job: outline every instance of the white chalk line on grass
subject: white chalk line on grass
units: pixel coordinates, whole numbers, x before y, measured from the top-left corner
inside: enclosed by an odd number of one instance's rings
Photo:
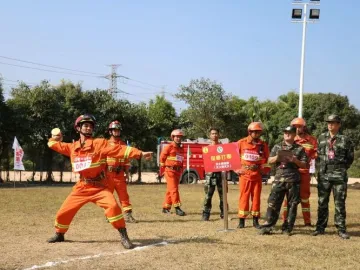
[[[35,265],[29,268],[22,269],[25,270],[31,270],[44,268],[53,267],[60,264],[65,264],[71,262],[83,260],[87,260],[97,258],[124,254],[136,251],[140,251],[146,249],[156,246],[161,246],[168,245],[168,242],[164,241],[159,243],[143,246],[135,247],[134,249],[116,252],[108,253],[101,253],[94,255],[85,256],[74,258],[67,260],[56,261],[52,262],[48,262],[42,265]]]

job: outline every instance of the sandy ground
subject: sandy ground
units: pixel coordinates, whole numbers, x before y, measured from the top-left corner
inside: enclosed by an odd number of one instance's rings
[[[10,172],[10,179],[12,182],[15,178],[15,181],[25,181],[29,179],[31,179],[32,173],[33,172],[25,171],[18,171],[14,172]],[[157,174],[153,172],[142,172],[142,182],[147,183],[158,183],[157,177],[156,179]],[[75,182],[79,180],[78,174],[77,174],[70,172],[64,172],[63,175],[63,181],[66,182]],[[360,178],[349,178],[348,184],[360,183]],[[60,180],[60,172],[53,172],[54,177],[56,182]],[[40,172],[36,172],[35,176],[34,177],[35,181],[40,181]],[[312,177],[311,182],[311,184],[316,184],[317,182],[315,178],[316,177]],[[136,181],[138,176],[135,174],[132,179],[132,183]],[[6,175],[5,172],[1,172],[2,179],[6,179]],[[271,183],[273,178],[273,176],[270,180],[269,178],[269,183]],[[46,175],[44,171],[43,176],[44,179]],[[163,184],[165,181],[163,178],[162,180]],[[200,184],[204,181],[199,181]]]

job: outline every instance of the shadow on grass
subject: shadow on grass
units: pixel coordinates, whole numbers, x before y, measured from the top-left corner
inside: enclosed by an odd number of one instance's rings
[[[157,236],[157,238],[151,239],[145,239],[131,238],[131,240],[135,246],[159,245],[159,246],[163,245],[163,242],[168,242],[166,243],[170,245],[186,243],[191,243],[214,244],[219,244],[224,242],[219,239],[215,239],[207,237],[195,237],[180,239],[172,239],[166,236]],[[115,239],[111,240],[66,240],[62,243],[75,243],[88,244],[111,243],[119,243],[121,246],[120,242],[120,239]]]
[[[212,244],[219,244],[223,243],[223,241],[219,239],[215,239],[207,237],[196,237],[180,239],[172,239],[166,236],[157,236],[160,238],[154,239],[134,239],[133,242],[136,243],[140,243],[140,245],[146,245],[159,244],[164,241],[168,243],[169,245],[173,245],[185,243],[191,243]]]

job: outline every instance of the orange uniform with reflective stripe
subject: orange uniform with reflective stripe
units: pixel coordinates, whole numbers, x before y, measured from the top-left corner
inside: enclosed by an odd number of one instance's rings
[[[170,209],[172,206],[177,207],[181,205],[179,191],[178,186],[179,188],[180,177],[182,172],[183,162],[184,157],[183,154],[183,149],[182,145],[178,146],[175,142],[171,142],[171,143],[165,146],[161,152],[160,157],[160,166],[165,166],[165,173],[164,173],[167,184],[167,189],[163,205],[163,208]]]
[[[239,204],[239,210],[238,214],[239,218],[246,218],[250,214],[255,217],[260,217],[260,198],[262,187],[262,174],[266,173],[270,171],[270,166],[267,165],[267,160],[269,156],[269,149],[267,144],[261,140],[254,142],[251,136],[238,140],[238,144],[242,167],[242,173],[239,177],[239,187],[240,191]],[[252,202],[251,210],[250,212],[249,202],[251,196]]]
[[[108,179],[111,184],[110,189],[116,191],[118,195],[120,203],[125,213],[126,212],[132,211],[132,207],[127,190],[126,173],[130,165],[130,161],[128,153],[132,151],[140,151],[135,148],[127,146],[125,142],[119,139],[115,139],[112,136],[108,141],[109,146],[119,145],[125,148],[125,152],[124,156],[120,158],[108,157],[106,159],[107,166],[113,168],[112,171],[107,170],[107,175]],[[118,167],[122,169],[118,172],[113,170]]]
[[[92,202],[105,209],[105,215],[115,229],[124,228],[125,224],[121,210],[116,201],[112,193],[108,188],[108,183],[105,172],[106,166],[106,156],[110,156],[120,158],[124,155],[124,149],[119,146],[107,146],[107,140],[103,139],[86,139],[83,145],[78,141],[71,143],[67,143],[59,142],[51,138],[48,143],[48,146],[55,151],[70,157],[73,169],[76,172],[81,166],[85,166],[85,169],[79,171],[80,179],[74,186],[72,191],[66,199],[57,213],[55,223],[56,232],[63,233],[67,231],[74,216],[81,207],[88,202]],[[140,152],[132,152],[129,156],[135,158],[140,157]],[[83,160],[88,161],[87,165],[84,165]]]
[[[311,224],[310,204],[309,199],[311,194],[310,191],[310,187],[311,177],[309,172],[309,168],[299,168],[300,176],[300,195],[302,211],[304,222],[306,224]],[[318,147],[316,138],[308,134],[304,134],[303,138],[298,135],[295,138],[295,142],[300,145],[304,148],[309,160],[316,159],[317,155],[317,147]],[[283,205],[283,220],[286,220],[287,216],[287,199],[285,198]]]

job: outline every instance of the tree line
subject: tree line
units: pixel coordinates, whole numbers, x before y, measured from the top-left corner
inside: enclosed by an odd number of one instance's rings
[[[269,100],[261,101],[256,97],[252,97],[246,100],[225,91],[222,85],[209,79],[202,78],[189,81],[188,85],[181,85],[175,97],[187,104],[187,108],[177,113],[172,103],[162,95],[158,95],[146,103],[132,103],[125,99],[117,100],[104,89],[96,89],[89,91],[83,90],[81,84],[75,84],[69,81],[64,81],[55,86],[46,81],[42,81],[37,85],[31,87],[23,82],[12,88],[10,97],[5,102],[1,80],[0,84],[0,170],[9,172],[13,166],[13,154],[12,145],[15,135],[26,153],[23,160],[26,169],[34,172],[39,171],[45,173],[41,177],[43,181],[53,181],[52,171],[68,171],[72,169],[68,159],[48,149],[47,144],[50,131],[53,127],[58,127],[63,131],[64,141],[70,142],[79,138],[73,127],[75,119],[83,113],[91,113],[97,118],[95,137],[107,137],[107,127],[110,122],[116,119],[122,123],[122,137],[132,145],[144,150],[155,151],[159,138],[169,138],[170,132],[175,128],[182,128],[185,132],[187,138],[194,139],[207,136],[209,127],[220,127],[222,137],[227,137],[232,141],[236,141],[247,135],[247,127],[250,122],[257,121],[263,122],[266,129],[262,137],[268,142],[270,147],[281,140],[282,128],[289,125],[290,121],[297,116],[298,108],[298,93],[292,92],[282,95],[276,101]],[[342,117],[342,132],[350,137],[358,150],[360,142],[360,114],[358,109],[351,105],[347,97],[339,94],[323,93],[304,94],[304,101],[303,116],[306,120],[308,128],[314,136],[320,135],[327,127],[324,121],[327,115],[335,113]],[[356,151],[356,159],[349,172],[351,176],[360,177],[360,151]],[[138,167],[147,170],[156,170],[156,161],[139,163]]]

